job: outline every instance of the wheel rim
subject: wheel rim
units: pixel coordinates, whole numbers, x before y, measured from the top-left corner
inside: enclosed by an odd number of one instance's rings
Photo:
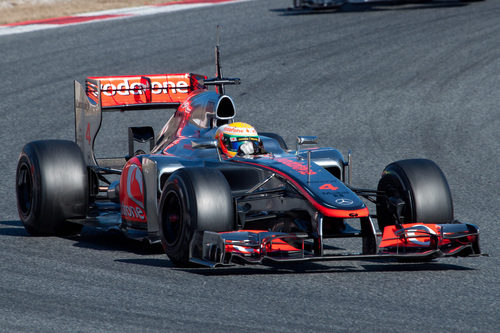
[[[17,187],[18,205],[19,209],[23,216],[29,216],[33,205],[33,188],[32,175],[31,171],[29,167],[25,162],[20,167],[18,173]]]
[[[401,216],[402,223],[410,223],[414,222],[413,213],[411,205],[411,199],[403,187],[401,181],[391,177],[386,177],[379,186],[378,190],[385,192],[385,196],[380,198],[380,200],[377,204],[377,214],[383,216],[383,221],[379,220],[379,226],[382,230],[386,226],[396,224],[397,220],[387,208],[389,198],[392,197],[398,198],[404,201],[405,205],[403,210]]]
[[[181,202],[178,196],[175,192],[171,191],[171,192],[167,194],[162,215],[162,219],[163,233],[167,244],[172,245],[178,241],[182,231],[182,224],[183,218],[182,207]]]

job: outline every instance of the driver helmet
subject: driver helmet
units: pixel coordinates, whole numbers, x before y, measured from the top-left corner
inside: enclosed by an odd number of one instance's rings
[[[260,145],[260,139],[255,128],[248,124],[243,122],[235,122],[233,123],[221,126],[217,131],[215,136],[222,153],[230,157],[234,157],[239,153],[245,155],[255,154],[256,150],[255,148]]]

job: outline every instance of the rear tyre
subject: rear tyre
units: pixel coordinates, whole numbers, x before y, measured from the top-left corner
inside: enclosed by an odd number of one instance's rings
[[[176,171],[169,177],[165,185],[160,199],[159,212],[160,237],[165,251],[169,258],[176,266],[184,267],[194,266],[189,262],[190,256],[190,244],[196,232],[211,231],[220,232],[233,230],[235,221],[233,202],[230,188],[225,178],[219,170],[205,168],[184,168]]]
[[[88,177],[87,168],[80,149],[74,142],[62,140],[33,141],[25,145],[19,158],[16,174],[16,191],[17,205],[19,216],[26,230],[32,235],[65,235],[78,233],[81,229],[82,225],[65,221],[72,218],[85,218],[88,205]]]
[[[385,226],[391,225],[395,225],[397,221],[395,211],[394,202],[401,201],[404,203],[400,218],[402,223],[429,223],[444,224],[453,222],[453,206],[451,194],[448,183],[441,169],[432,161],[425,159],[411,159],[394,162],[388,165],[384,170],[381,178],[378,184],[377,190],[386,193],[377,197],[376,207],[379,229],[383,232]]]

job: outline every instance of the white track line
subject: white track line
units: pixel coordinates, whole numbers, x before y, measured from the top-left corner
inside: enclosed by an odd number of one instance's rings
[[[252,1],[250,0],[199,0],[199,2],[191,3],[193,1],[187,0],[187,3],[170,4],[145,6],[107,10],[103,11],[77,14],[67,17],[36,21],[30,21],[12,24],[0,25],[0,36],[23,33],[34,31],[64,27],[72,25],[92,23],[107,20],[112,20],[123,19],[133,17],[151,15],[161,13],[166,13],[211,6],[222,5],[239,2]]]

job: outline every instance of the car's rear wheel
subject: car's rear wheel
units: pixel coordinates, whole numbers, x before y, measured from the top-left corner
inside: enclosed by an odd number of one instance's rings
[[[453,206],[451,194],[447,180],[440,168],[432,161],[425,159],[410,159],[395,162],[388,165],[384,170],[377,189],[384,194],[378,195],[376,206],[379,229],[383,231],[385,226],[397,224],[397,205],[400,204],[400,223],[429,223],[444,224],[453,222]]]
[[[74,142],[62,140],[33,141],[25,145],[19,158],[16,174],[16,191],[17,205],[19,216],[26,230],[32,235],[64,235],[78,233],[83,225],[69,222],[66,219],[74,219],[85,218],[88,204],[88,177],[86,165],[79,147]]]
[[[169,177],[163,189],[159,206],[159,220],[161,241],[167,255],[176,266],[185,267],[190,266],[190,244],[195,232],[211,231],[218,232],[233,230],[235,221],[233,202],[229,185],[221,172],[215,169],[203,168],[184,168],[176,171]]]

